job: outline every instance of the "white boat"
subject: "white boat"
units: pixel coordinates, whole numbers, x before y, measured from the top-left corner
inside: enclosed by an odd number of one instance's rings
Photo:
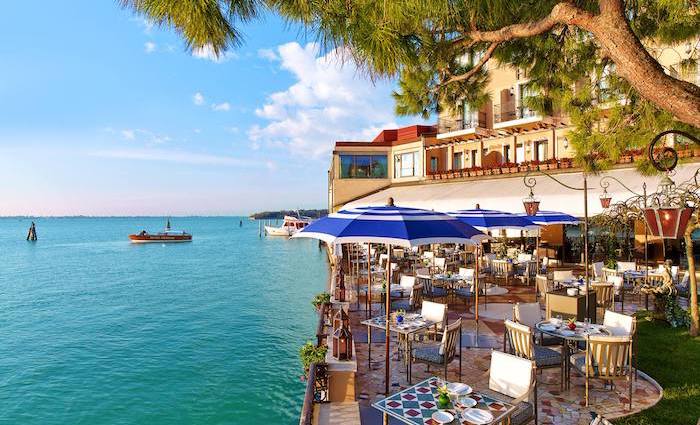
[[[291,236],[298,231],[302,229],[312,221],[306,217],[299,217],[285,216],[282,225],[278,227],[270,226],[264,226],[266,235],[273,236]]]

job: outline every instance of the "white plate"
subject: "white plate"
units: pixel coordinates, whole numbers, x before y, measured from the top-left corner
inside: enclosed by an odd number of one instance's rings
[[[448,392],[459,395],[466,395],[472,392],[472,388],[469,385],[461,383],[454,382],[447,384],[447,388]]]
[[[462,418],[468,421],[473,424],[480,425],[490,424],[494,419],[493,415],[489,412],[484,410],[471,408],[466,410],[462,414]]]
[[[435,421],[441,424],[446,424],[451,422],[454,420],[454,416],[450,413],[446,411],[442,410],[437,410],[439,411],[434,412],[431,417]]]
[[[473,398],[466,396],[459,398],[456,404],[456,406],[462,408],[460,409],[465,409],[470,408],[476,406],[477,402]]]
[[[565,336],[574,336],[575,334],[575,332],[567,329],[568,330],[561,330],[560,333]]]
[[[553,324],[544,324],[540,326],[541,329],[547,331],[554,331],[556,328],[557,327]]]

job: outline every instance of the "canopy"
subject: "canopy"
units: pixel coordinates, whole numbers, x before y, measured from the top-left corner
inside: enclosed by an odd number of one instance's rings
[[[564,213],[553,211],[538,211],[535,216],[529,216],[524,213],[520,213],[517,215],[527,218],[532,222],[539,225],[543,225],[566,224],[575,225],[579,224],[579,220],[572,216]]]
[[[330,244],[349,243],[382,243],[405,247],[410,247],[438,243],[475,244],[490,237],[472,226],[444,213],[412,208],[392,206],[381,206],[377,207],[358,207],[337,212],[315,221],[293,235],[294,238],[305,237],[320,239]]]
[[[475,209],[454,211],[447,214],[459,219],[464,222],[473,226],[482,231],[491,231],[512,229],[517,230],[536,230],[540,227],[526,217],[501,211],[477,208]]]
[[[387,198],[392,197],[403,206],[441,211],[452,211],[471,208],[478,203],[483,208],[494,209],[515,213],[524,212],[522,201],[529,193],[523,182],[523,175],[508,178],[483,176],[479,179],[446,183],[436,183],[428,182],[410,185],[393,186],[346,204],[343,208],[372,205],[384,205]],[[537,184],[534,188],[534,193],[541,201],[540,207],[545,210],[559,211],[579,218],[584,216],[583,192],[566,188],[544,175],[534,172],[530,175],[536,179]],[[588,175],[589,199],[589,216],[600,214],[603,210],[598,197],[603,191],[600,185],[600,179],[608,175],[618,179],[635,192],[642,194],[642,184],[646,182],[649,193],[657,189],[660,176],[643,176],[633,168],[619,168],[595,175]],[[691,178],[698,167],[697,162],[677,166],[673,180],[678,184]],[[581,172],[563,172],[552,175],[568,185],[580,188],[583,184],[583,177]],[[615,181],[609,181],[610,185],[607,190],[614,202],[623,201],[633,195]]]

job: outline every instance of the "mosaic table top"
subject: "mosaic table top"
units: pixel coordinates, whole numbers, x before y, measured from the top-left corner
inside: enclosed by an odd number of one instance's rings
[[[440,425],[431,418],[434,413],[439,410],[437,406],[437,399],[438,395],[437,386],[439,378],[431,377],[398,393],[372,404],[373,407],[407,424],[428,425]],[[478,402],[474,408],[490,411],[494,418],[493,423],[497,423],[504,418],[515,406],[496,400],[477,392],[473,392],[467,396]],[[455,420],[452,424],[471,425],[467,420]],[[454,409],[450,409],[454,413]]]
[[[436,324],[437,322],[424,318],[417,314],[407,314],[404,318],[403,322],[399,324],[394,320],[390,320],[390,331],[406,334],[412,333],[424,329],[428,328]],[[382,315],[361,322],[361,324],[381,329],[386,329],[386,317]]]

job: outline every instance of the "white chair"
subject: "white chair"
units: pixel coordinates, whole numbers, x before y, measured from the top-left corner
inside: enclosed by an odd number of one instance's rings
[[[636,271],[636,262],[618,262],[617,265],[617,271],[621,273],[623,273],[627,271]]]
[[[391,295],[393,299],[394,298],[404,297],[410,295],[416,281],[416,276],[401,275],[399,282],[400,290],[396,291],[392,291]]]
[[[401,248],[396,248],[392,250],[392,254],[395,259],[398,259],[403,258],[405,253],[403,249]]]
[[[502,352],[492,350],[489,374],[489,384],[488,389],[480,389],[479,392],[497,400],[515,405],[515,410],[511,413],[509,424],[514,425],[526,424],[534,419],[537,424],[537,395],[535,389],[535,367],[533,361]],[[535,399],[530,402],[531,395]]]
[[[437,270],[441,273],[444,273],[446,270],[446,258],[438,257],[434,259],[434,265]]]
[[[555,270],[553,273],[553,278],[554,282],[560,282],[569,281],[574,279],[573,272],[572,270]]]
[[[594,263],[593,264],[593,272],[595,280],[597,280],[602,282],[606,281],[603,275],[604,262],[596,262]]]
[[[475,269],[471,268],[467,268],[461,267],[459,269],[459,275],[464,281],[468,282],[472,282],[474,281]]]
[[[520,262],[524,262],[531,261],[532,259],[532,254],[523,253],[519,253],[517,257],[517,261]]]
[[[607,310],[604,312],[603,326],[614,336],[627,336],[632,337],[636,331],[636,319],[635,317]]]
[[[533,303],[517,303],[513,305],[513,320],[518,323],[529,327],[537,334],[535,326],[538,323],[543,320],[542,311],[538,302]],[[547,346],[556,345],[560,345],[561,341],[559,338],[540,333],[539,337],[537,339],[540,345]]]
[[[422,305],[421,310],[421,315],[424,319],[436,322],[437,323],[435,327],[438,331],[439,330],[443,329],[447,319],[447,304],[443,304],[425,300]]]
[[[430,261],[431,264],[434,258],[434,253],[431,251],[424,251],[421,258],[426,259]]]
[[[622,307],[620,308],[624,308],[624,298],[623,300],[624,292],[624,280],[623,276],[617,275],[607,275],[606,282],[613,285],[613,291],[614,295],[620,299]],[[613,307],[614,305],[614,298],[613,300]]]
[[[388,260],[388,254],[380,254],[379,259],[379,265],[381,268],[385,268],[386,267],[386,263]]]

